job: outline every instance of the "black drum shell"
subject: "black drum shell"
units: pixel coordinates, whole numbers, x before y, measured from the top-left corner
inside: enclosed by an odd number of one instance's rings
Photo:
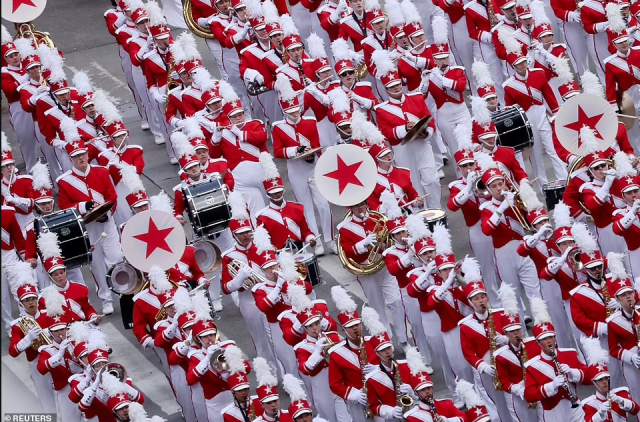
[[[90,264],[92,260],[91,244],[82,218],[76,209],[71,208],[66,210],[62,210],[54,213],[34,220],[34,232],[37,239],[41,233],[51,231],[57,234],[61,251],[65,266],[70,269]]]

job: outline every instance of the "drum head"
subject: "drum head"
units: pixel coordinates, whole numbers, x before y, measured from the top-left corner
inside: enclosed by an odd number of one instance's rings
[[[544,184],[543,187],[543,191],[550,190],[554,190],[560,188],[565,188],[566,184],[566,181],[562,180],[557,180]]]
[[[301,263],[307,265],[312,262],[317,260],[317,258],[315,254],[307,253],[301,253],[295,256],[295,262],[297,263]]]
[[[196,252],[194,253],[195,259],[200,268],[204,272],[214,272],[220,264],[221,260],[221,256],[219,248],[214,243],[204,240],[199,240],[193,243]]]
[[[445,215],[445,211],[441,209],[429,209],[427,210],[421,211],[417,214],[420,215],[424,219],[429,222],[436,221],[442,219]]]
[[[131,294],[137,289],[140,279],[139,272],[131,265],[127,263],[118,263],[111,267],[107,276],[110,282],[110,285],[113,291],[119,294]]]

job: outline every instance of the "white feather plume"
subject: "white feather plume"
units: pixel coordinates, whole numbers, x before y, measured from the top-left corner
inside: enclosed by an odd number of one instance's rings
[[[313,31],[306,40],[306,44],[308,53],[310,58],[315,60],[322,58],[327,58],[327,54],[325,49],[324,40],[320,37]]]
[[[1,27],[0,43],[3,45],[7,44],[13,41],[13,38],[7,29],[3,24]]]
[[[193,304],[191,298],[187,289],[183,287],[178,287],[175,293],[173,298],[174,302],[174,307],[177,315],[185,314],[193,310]]]
[[[231,85],[227,81],[221,80],[217,82],[218,84],[219,93],[222,98],[224,103],[229,103],[239,101],[239,97]]]
[[[130,422],[148,422],[147,415],[146,411],[145,411],[143,406],[139,403],[135,402],[131,402],[128,406],[128,414]]]
[[[463,123],[457,125],[454,129],[454,136],[458,145],[459,150],[473,150],[474,146],[472,140],[472,130],[469,124]]]
[[[260,0],[244,0],[244,3],[250,16],[252,19],[256,19],[262,17],[264,14],[262,6]]]
[[[173,215],[173,208],[171,204],[169,196],[163,191],[158,194],[150,197],[150,209],[165,212]]]
[[[572,227],[573,223],[573,219],[571,215],[570,207],[561,200],[555,207],[553,211],[553,216],[555,228],[568,227]]]
[[[123,393],[126,393],[126,385],[118,380],[118,379],[110,373],[106,372],[102,374],[100,385],[100,388],[110,397],[115,397]]]
[[[491,74],[489,67],[486,63],[482,61],[476,60],[472,65],[472,72],[478,86],[483,87],[494,86],[495,82]]]
[[[380,320],[379,314],[372,308],[367,306],[363,306],[361,314],[361,319],[368,331],[371,336],[377,336],[386,333],[386,328]]]
[[[183,134],[184,132],[189,140],[197,138],[204,139],[205,137],[199,122],[196,117],[188,117],[183,120]]]
[[[185,53],[179,41],[179,36],[169,47],[172,57],[175,63],[183,63],[187,61]]]
[[[386,215],[389,220],[394,220],[403,216],[401,207],[400,209],[397,199],[393,193],[389,190],[385,189],[380,196],[381,207],[381,211]]]
[[[531,308],[532,316],[536,325],[547,323],[551,323],[551,317],[550,317],[546,303],[542,298],[538,297],[533,297],[530,304]]]
[[[299,35],[299,31],[295,24],[294,20],[292,18],[289,14],[284,14],[280,16],[280,24],[283,31],[285,37],[293,35]]]
[[[12,150],[11,146],[5,133],[3,132],[2,131],[1,140],[1,151],[4,152],[11,152]]]
[[[108,97],[107,93],[101,89],[98,89],[94,91],[93,100],[96,112],[102,116],[105,122],[105,125],[109,125],[115,122],[122,121],[122,117],[116,106],[112,102]]]
[[[288,251],[284,250],[278,254],[277,260],[280,267],[280,271],[285,281],[290,282],[295,282],[299,279],[300,275],[297,270],[295,263],[295,259],[292,253]]]
[[[493,168],[497,168],[497,164],[490,155],[480,151],[474,154],[474,158],[475,158],[478,165],[482,172],[486,171]]]
[[[125,163],[123,163],[120,168],[120,173],[122,177],[122,181],[130,194],[132,194],[145,191],[145,189],[141,179],[137,172],[136,167]]]
[[[177,157],[181,158],[188,155],[193,156],[196,154],[195,148],[189,141],[184,133],[178,131],[171,134],[171,141],[172,145]]]
[[[604,89],[599,79],[595,74],[588,70],[587,70],[580,76],[580,84],[582,88],[584,94],[589,94],[596,95],[602,98],[605,96]]]
[[[144,9],[144,2],[141,0],[128,0],[127,2],[128,6],[132,12],[133,12],[139,9]]]
[[[297,95],[296,91],[293,88],[290,80],[288,76],[284,73],[278,73],[275,84],[275,87],[278,92],[280,100],[286,101],[290,100],[296,97]]]
[[[435,225],[433,232],[433,239],[436,245],[436,251],[438,255],[444,255],[453,254],[453,251],[451,239],[451,234],[447,228],[443,224],[439,223]]]
[[[421,16],[419,12],[416,7],[411,0],[403,0],[401,3],[401,7],[404,17],[405,23],[408,24],[416,23],[421,23]]]
[[[102,331],[96,329],[91,332],[87,341],[87,348],[88,352],[92,352],[96,350],[109,350],[107,335]]]
[[[632,177],[638,175],[637,170],[633,166],[626,152],[622,151],[618,151],[614,156],[614,160],[616,164],[616,169],[617,177],[620,178],[630,176]]]
[[[482,276],[480,267],[478,262],[476,258],[466,256],[461,265],[461,272],[464,273],[464,278],[467,283],[479,282],[482,281]]]
[[[204,321],[208,321],[212,320],[211,313],[211,306],[210,302],[206,296],[204,290],[199,290],[192,297],[192,306],[195,317],[195,320]]]
[[[49,231],[41,233],[36,242],[42,258],[44,260],[54,257],[62,257],[61,249],[59,245],[59,241],[58,236],[56,232]]]
[[[456,394],[464,403],[467,409],[470,409],[482,406],[485,406],[481,398],[475,390],[474,385],[460,378],[456,385]]]
[[[224,354],[225,360],[228,366],[231,375],[235,374],[244,373],[246,372],[245,358],[244,354],[240,348],[235,345],[230,345],[224,348]]]
[[[40,44],[37,48],[37,51],[41,61],[44,69],[48,69],[53,72],[55,70],[59,72],[63,65],[64,60],[59,54],[58,50],[55,48],[52,49],[48,46],[44,44]],[[58,75],[54,77],[52,74],[53,81],[58,81],[64,79],[64,76]]]
[[[304,287],[298,284],[289,284],[287,287],[287,295],[293,309],[295,313],[301,313],[309,309],[313,309],[313,304],[311,300],[307,295]]]
[[[420,352],[419,352],[417,348],[411,346],[406,348],[405,354],[407,363],[408,366],[412,375],[415,376],[423,372],[427,372],[427,367]]]
[[[241,193],[234,191],[228,195],[229,204],[232,218],[236,220],[247,220],[250,218],[247,209],[247,205],[245,200]]]
[[[515,38],[513,29],[503,25],[498,28],[497,36],[499,40],[504,46],[506,50],[507,54],[512,54],[521,53],[522,49],[522,44]]]
[[[8,267],[10,271],[7,271],[11,293],[15,296],[17,296],[17,291],[21,286],[25,285],[29,285],[37,288],[37,283],[34,277],[33,273],[33,269],[29,263],[22,261],[17,261],[12,267]]]
[[[264,174],[263,180],[271,180],[280,177],[280,175],[273,159],[270,153],[266,152],[261,152],[259,159],[260,164]]]
[[[364,0],[364,8],[366,12],[370,12],[374,10],[379,10],[381,7],[379,1],[380,0]]]
[[[434,40],[434,43],[440,45],[448,44],[449,40],[448,37],[448,33],[449,29],[447,20],[443,16],[439,15],[435,15],[431,22]]]
[[[283,387],[285,391],[289,394],[292,403],[302,400],[306,400],[307,398],[303,385],[303,381],[298,378],[292,374],[285,374],[283,377]]]
[[[386,50],[380,49],[382,50],[376,50],[372,53],[371,60],[375,65],[377,74],[380,77],[388,74],[396,70],[396,67],[394,63],[391,59],[389,52]]]
[[[553,69],[558,76],[559,80],[562,85],[572,82],[574,80],[574,76],[569,65],[568,57],[555,57],[554,55],[555,59],[551,64]]]
[[[63,133],[65,142],[69,143],[73,143],[80,140],[81,138],[77,128],[75,120],[70,117],[63,115],[60,121],[60,129]]]
[[[89,328],[89,324],[87,324],[83,321],[77,321],[71,323],[68,328],[67,338],[77,344],[83,342],[87,342],[93,330]]]
[[[333,89],[327,93],[330,100],[332,109],[337,113],[346,112],[350,111],[350,101],[347,95],[343,89]]]
[[[600,339],[592,337],[588,337],[583,335],[580,340],[583,347],[582,348],[587,362],[590,366],[599,364],[603,365],[607,365],[609,362],[609,352],[603,349],[600,344]]]
[[[156,295],[159,295],[165,292],[169,291],[173,289],[173,285],[170,283],[164,270],[162,270],[158,265],[154,265],[150,267],[148,272],[148,276],[150,283],[150,291]]]
[[[626,30],[627,25],[623,19],[620,6],[614,2],[609,2],[606,6],[606,12],[608,23],[608,29],[614,33],[619,34]]]
[[[146,12],[149,19],[149,25],[151,26],[168,25],[166,20],[163,12],[161,8],[157,2],[153,0],[149,0],[145,5]]]
[[[253,361],[253,370],[255,371],[256,381],[259,387],[264,386],[274,387],[278,385],[278,379],[273,375],[272,369],[267,360],[262,357],[256,357]]]
[[[498,296],[502,304],[503,309],[505,314],[509,316],[515,316],[519,314],[519,310],[518,301],[514,288],[510,284],[502,282],[498,292]]]
[[[520,193],[520,197],[525,204],[526,208],[528,212],[539,209],[543,209],[545,207],[542,203],[538,198],[536,193],[531,186],[528,180],[523,180],[519,187]]]
[[[263,225],[258,225],[255,229],[253,235],[253,242],[257,249],[258,254],[262,254],[267,251],[275,250],[275,248],[271,242],[271,237],[266,229]]]
[[[93,91],[91,83],[91,80],[87,74],[83,71],[79,71],[74,74],[73,79],[73,84],[76,89],[76,91],[79,95],[83,96]]]
[[[178,36],[177,40],[180,44],[183,50],[183,53],[185,57],[185,61],[198,60],[203,60],[198,50],[195,38],[191,32],[185,31]]]
[[[576,244],[583,252],[588,254],[596,252],[598,248],[597,240],[588,229],[587,225],[581,222],[575,222],[572,227],[572,234]]]
[[[370,145],[378,144],[384,142],[385,138],[376,125],[367,119],[367,116],[359,110],[353,110],[351,121],[352,135],[352,139],[357,140],[364,141]],[[338,91],[344,92],[342,89],[335,89],[329,92]]]
[[[193,72],[193,82],[201,92],[205,92],[213,90],[219,86],[220,81],[215,80],[207,69],[203,67],[198,67]]]
[[[624,265],[624,254],[620,253],[613,252],[609,252],[606,256],[607,260],[607,265],[610,271],[612,281],[628,279],[629,277]]]
[[[389,17],[389,27],[403,26],[405,22],[404,15],[401,8],[400,3],[396,0],[387,0],[385,3],[385,10]]]
[[[263,12],[265,19],[265,24],[275,23],[279,23],[280,19],[279,14],[275,5],[272,0],[265,0],[262,4]]]
[[[350,49],[348,42],[344,38],[339,38],[331,43],[331,48],[333,57],[336,62],[344,60],[352,60],[354,56],[354,51]]]
[[[357,305],[342,286],[333,286],[331,290],[331,295],[337,309],[341,312],[351,313],[357,311]]]
[[[550,25],[551,23],[550,19],[546,14],[545,5],[542,1],[538,0],[533,0],[530,4],[530,9],[532,17],[536,26],[539,26],[545,24]]]
[[[35,49],[30,39],[26,38],[19,38],[14,41],[14,44],[19,52],[22,59],[23,60],[30,56],[38,55],[38,53]]]
[[[431,237],[432,234],[425,224],[423,218],[415,214],[412,214],[406,217],[405,225],[412,241],[413,242],[425,238]]]
[[[487,102],[484,98],[477,96],[471,96],[471,104],[472,108],[473,118],[477,123],[483,126],[492,122],[491,113],[488,108]]]

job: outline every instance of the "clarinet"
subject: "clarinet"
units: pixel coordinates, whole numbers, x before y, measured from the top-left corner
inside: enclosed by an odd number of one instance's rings
[[[564,379],[563,388],[567,391],[571,404],[571,408],[576,408],[580,406],[580,404],[575,394],[571,391],[569,383],[568,376],[564,373]],[[557,358],[557,355],[554,348],[551,348],[551,357],[558,373],[562,373],[561,369],[560,364]]]

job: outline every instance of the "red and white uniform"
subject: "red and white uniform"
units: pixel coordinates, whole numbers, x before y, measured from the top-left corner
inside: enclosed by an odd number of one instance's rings
[[[636,115],[640,115],[637,110],[640,106],[640,73],[638,70],[638,63],[640,63],[640,46],[635,47],[631,47],[626,57],[620,51],[604,59],[605,75],[605,85],[607,98],[612,105],[617,106],[616,100],[625,93],[629,95],[636,109]],[[640,142],[638,139],[638,128],[636,127],[629,132],[630,140],[635,148],[640,148]]]
[[[617,208],[611,193],[607,192],[603,195],[604,181],[595,178],[590,182],[585,183],[579,187],[580,198],[584,205],[590,212],[595,228],[595,234],[598,240],[601,251],[624,253],[626,249],[626,244],[623,238],[614,233],[613,228],[613,215]]]
[[[306,219],[304,206],[294,202],[284,201],[282,205],[278,206],[272,203],[260,211],[256,215],[257,224],[264,226],[270,235],[272,243],[277,249],[283,248],[289,239],[295,242],[300,242],[305,243],[316,237],[310,229]]]
[[[613,232],[625,240],[631,266],[631,272],[635,278],[640,275],[640,219],[637,213],[634,219],[631,220],[630,226],[624,216],[630,212],[631,206],[628,205],[624,208],[619,208],[613,212]]]
[[[588,70],[588,55],[587,44],[590,40],[590,36],[584,30],[580,21],[580,12],[577,8],[576,2],[571,0],[550,0],[551,9],[558,20],[558,25],[564,36],[565,42],[568,47],[568,52],[575,72],[579,74],[583,74],[585,70]]]
[[[372,54],[377,50],[385,50],[390,51],[390,48],[393,47],[394,39],[388,30],[383,34],[378,34],[374,31],[369,31],[369,35],[361,40],[361,44],[364,56],[364,61],[370,76],[375,78],[376,86],[375,84],[375,89],[378,95],[382,98],[388,98],[383,84],[380,80],[377,73],[375,64],[373,63]]]
[[[340,34],[340,21],[341,17],[336,11],[338,3],[332,1],[328,1],[318,7],[317,12],[319,22],[321,27],[328,35],[329,41],[332,42],[338,38]]]
[[[387,190],[393,193],[401,207],[406,204],[418,198],[418,194],[411,181],[411,174],[409,169],[395,166],[393,164],[389,170],[384,170],[378,166],[377,171],[377,182],[373,192],[367,200],[370,209],[378,211],[381,204],[380,199],[380,195]]]
[[[43,375],[50,374],[53,385],[55,402],[57,412],[63,420],[73,422],[81,422],[81,412],[77,405],[70,400],[69,395],[71,391],[68,379],[73,375],[71,365],[75,365],[77,372],[82,370],[73,363],[73,359],[69,351],[65,349],[62,361],[57,361],[55,357],[60,349],[60,345],[54,342],[50,345],[41,346],[39,350],[40,354],[37,366],[37,370]]]
[[[575,422],[584,422],[584,411],[579,405],[576,409],[571,408],[568,392],[562,387],[555,391],[551,383],[557,375],[556,367],[550,356],[542,352],[537,356],[528,360],[526,364],[525,398],[527,402],[539,401],[542,406],[544,420],[561,420]],[[590,378],[586,375],[587,369],[585,364],[579,361],[577,350],[560,348],[556,350],[558,363],[566,364],[580,373],[580,382],[586,385],[590,385]],[[577,384],[569,381],[569,388],[577,397]]]
[[[640,316],[637,306],[635,311],[631,316],[622,310],[614,313],[607,319],[608,333],[608,348],[610,355],[621,363],[622,367],[622,375],[626,384],[629,388],[634,400],[638,400],[640,385],[640,373],[637,367],[632,363],[631,356],[638,354],[637,333],[638,327],[640,323]]]
[[[92,201],[98,203],[117,202],[117,195],[110,177],[110,173],[106,168],[89,164],[86,172],[82,173],[75,167],[62,175],[58,180],[59,191],[58,204],[61,209],[76,208],[82,215],[86,214],[86,202]],[[112,216],[107,212],[107,222],[95,221],[86,225],[90,243],[96,245],[93,254],[91,270],[97,285],[97,295],[102,301],[104,305],[112,302],[111,292],[106,282],[106,275],[108,268],[120,258],[121,254],[119,235]],[[106,238],[101,236],[102,232],[106,233]]]
[[[610,393],[630,401],[632,405],[631,409],[625,411],[620,404],[612,401],[610,403],[612,409],[608,412],[606,421],[612,421],[620,422],[628,420],[629,415],[637,415],[640,407],[636,402],[631,399],[630,392],[628,387],[620,387],[622,388],[611,389]],[[597,416],[603,404],[608,401],[608,397],[597,391],[594,395],[588,397],[581,402],[585,415],[585,422],[591,422],[604,420],[599,416]]]
[[[320,147],[318,124],[315,118],[307,116],[302,118],[296,124],[292,124],[288,119],[274,122],[272,126],[272,134],[274,153],[275,158],[287,159],[287,170],[292,189],[296,199],[301,204],[304,215],[305,223],[313,234],[319,234],[319,230],[314,213],[314,203],[318,210],[324,239],[326,243],[333,240],[333,219],[331,210],[328,202],[318,190],[315,184],[308,181],[314,177],[316,155],[311,163],[303,159],[294,159],[297,155],[297,149],[302,146],[313,148]],[[270,231],[272,241],[277,248],[281,248],[278,241],[273,240],[275,236],[280,237],[287,232],[283,232],[279,235]],[[302,236],[306,239],[306,235],[302,234],[297,240],[303,240]],[[265,210],[273,208],[271,203]]]
[[[277,69],[284,64],[280,58],[275,52],[271,43],[265,46],[259,40],[247,46],[240,51],[240,63],[239,67],[240,75],[246,85],[250,82],[254,82],[257,76],[261,75],[264,80],[264,85],[270,90],[257,96],[251,97],[253,110],[253,114],[260,115],[259,111],[266,116],[270,125],[283,118],[282,112],[278,102],[278,94],[274,87]]]
[[[339,37],[352,42],[355,52],[360,52],[362,48],[361,42],[368,36],[370,24],[369,22],[370,18],[370,14],[363,10],[362,16],[358,16],[355,11],[341,19],[339,23],[340,27],[339,33]]]
[[[455,422],[463,422],[467,420],[464,412],[456,408],[452,400],[448,399],[435,399],[434,402],[435,411],[428,405],[419,400],[418,405],[409,410],[404,416],[407,422],[420,422],[432,420],[435,420],[435,413],[443,417],[446,417],[448,421]]]
[[[109,138],[105,138],[97,140],[92,139],[105,135],[105,133],[101,127],[97,124],[95,120],[91,118],[88,115],[83,119],[76,121],[78,132],[88,149],[89,162],[93,164],[98,164],[97,160],[100,153],[106,149],[111,149],[113,146],[113,141]]]
[[[392,333],[386,314],[387,305],[391,312],[398,341],[402,343],[407,341],[406,327],[400,292],[398,285],[388,269],[384,268],[376,274],[357,277],[370,306],[376,310],[380,316],[380,321],[385,325],[387,333]],[[369,252],[367,248],[362,246],[358,243],[372,233],[376,224],[375,220],[367,216],[365,220],[353,216],[338,225],[340,236],[340,247],[344,250],[347,257],[359,263],[363,263],[367,259]]]
[[[65,297],[68,310],[71,321],[89,321],[93,317],[97,317],[98,314],[90,303],[88,298],[89,292],[88,288],[83,284],[75,281],[67,280],[65,287],[59,287],[53,283],[54,288]],[[46,307],[44,299],[40,297],[38,307],[41,312],[45,311]]]
[[[405,360],[396,360],[397,365],[392,365],[391,369],[381,363],[375,370],[366,375],[365,380],[366,384],[369,409],[377,417],[392,421],[397,419],[383,416],[383,414],[390,414],[397,403],[397,399],[395,389],[401,387],[395,385],[396,370],[400,372],[400,379],[404,384],[408,384],[412,377],[410,370]]]
[[[15,208],[3,205],[1,209],[1,255],[2,263],[8,264],[1,269],[1,283],[2,319],[8,334],[13,320],[11,312],[11,299],[12,295],[10,289],[7,271],[10,265],[19,261],[19,256],[24,257],[26,245],[22,231],[17,221]]]
[[[555,151],[552,138],[552,130],[546,113],[545,102],[553,114],[558,111],[558,103],[543,70],[539,69],[529,69],[526,76],[522,77],[516,74],[503,83],[505,90],[505,106],[519,105],[525,112],[531,124],[534,137],[534,145],[531,160],[534,173],[538,178],[538,186],[548,182],[543,161],[543,152],[552,159],[556,179],[565,179],[567,175],[566,168]]]
[[[162,308],[161,302],[155,294],[148,288],[136,294],[133,298],[133,333],[138,341],[144,349],[150,349],[156,354],[162,365],[165,374],[169,379],[170,375],[170,370],[166,355],[162,348],[155,346],[154,341],[156,337],[156,330],[155,326],[157,322],[156,317]]]
[[[543,70],[555,95],[556,99],[560,105],[564,102],[561,95],[558,90],[561,83],[558,78],[557,74],[553,69],[551,62],[549,61],[548,54],[552,55],[554,57],[563,58],[568,56],[567,47],[565,44],[551,44],[544,54],[539,50],[535,50],[534,55],[535,59],[534,68],[541,69]],[[544,24],[540,26],[545,29],[549,28],[549,24]]]
[[[448,37],[450,41],[451,50],[455,58],[455,62],[463,68],[470,69],[474,61],[474,40],[470,37],[465,16],[465,12],[464,8],[465,4],[463,0],[438,0],[437,5],[447,14],[450,24]],[[469,81],[472,93],[477,94],[477,87],[474,79]]]
[[[188,281],[195,281],[199,285],[207,281],[195,258],[195,247],[191,245],[187,245],[180,260],[172,267],[168,271],[168,279],[172,282],[182,285]]]
[[[192,345],[186,346],[183,340],[173,344],[168,360],[171,369],[175,366],[180,366],[185,374],[185,383],[186,381],[186,374],[189,370],[189,352],[193,349],[198,349]],[[196,418],[194,420],[198,422],[208,422],[208,417],[206,405],[206,401],[202,387],[200,383],[196,383],[190,386],[191,402]]]
[[[424,138],[418,138],[404,145],[400,145],[401,140],[407,134],[406,123],[410,121],[415,122],[426,116],[431,115],[427,107],[422,93],[405,94],[399,101],[391,98],[375,107],[376,115],[379,129],[392,146],[396,163],[399,166],[408,168],[411,172],[412,182],[419,194],[430,193],[425,202],[427,208],[440,208],[440,200],[441,192],[432,145],[435,139],[430,137]],[[435,123],[433,119],[429,124],[429,132],[435,133]]]
[[[17,169],[11,181],[7,180],[3,175],[1,179],[2,193],[1,198],[2,204],[6,204],[14,208],[16,213],[16,218],[24,236],[26,233],[26,228],[34,219],[33,211],[34,203],[33,198],[32,177],[28,175],[19,175]],[[12,198],[5,197],[5,195],[10,195]]]
[[[605,9],[606,3],[599,0],[588,0],[580,5],[580,11],[582,26],[587,35],[587,47],[589,54],[596,65],[596,70],[602,84],[605,76],[605,60],[610,54],[608,50],[609,43],[606,28],[608,24],[607,14]]]
[[[352,85],[350,89],[338,81],[332,81],[328,87],[327,91],[334,89],[342,89],[347,95],[350,91],[353,97],[350,101],[352,111],[357,110],[367,115],[370,121],[374,121],[374,109],[380,102],[373,89],[379,90],[381,89],[385,92],[383,88],[373,88],[371,81],[357,81]]]
[[[238,405],[238,402],[235,400],[223,409],[221,412],[224,422],[246,422],[245,417],[249,417],[250,413],[257,416],[264,412],[260,401],[257,395],[248,396],[247,404],[243,404],[242,410]]]

